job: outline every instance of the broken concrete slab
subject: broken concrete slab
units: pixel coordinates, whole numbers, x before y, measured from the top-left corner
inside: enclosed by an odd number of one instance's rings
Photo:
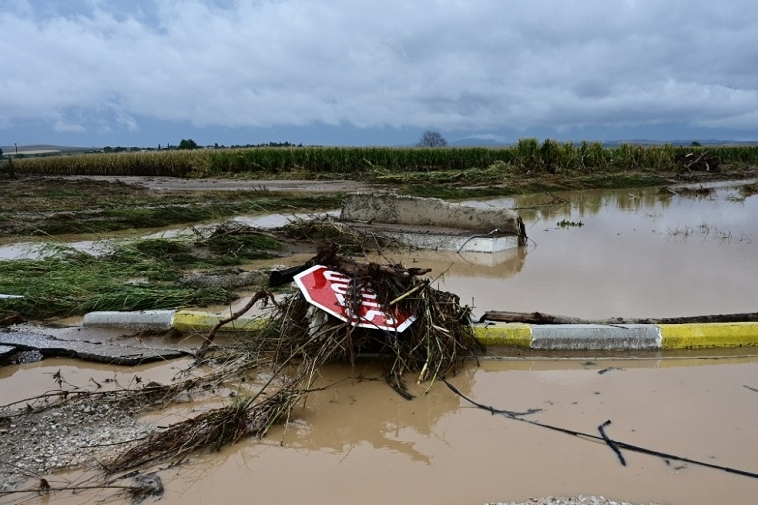
[[[520,245],[520,238],[515,235],[505,234],[501,232],[474,234],[469,230],[459,230],[447,228],[429,227],[402,225],[389,225],[380,223],[362,224],[351,224],[351,227],[364,233],[379,235],[419,249],[450,251],[461,253],[485,253],[489,254],[498,253],[516,248]]]
[[[119,365],[132,366],[154,361],[178,358],[190,354],[185,350],[148,348],[107,343],[96,343],[80,341],[64,340],[48,335],[23,331],[12,331],[6,332],[0,332],[0,346],[13,346],[14,351],[37,350],[44,356],[60,356],[75,357],[84,360]]]
[[[520,233],[518,224],[519,216],[511,210],[502,208],[483,208],[451,203],[437,198],[423,198],[384,192],[375,192],[371,193],[354,193],[346,195],[343,201],[341,219],[345,221],[372,222],[391,224],[430,226],[466,230],[486,233],[498,228],[502,232],[516,235]]]
[[[384,192],[372,193],[352,193],[344,197],[340,221],[363,232],[374,233],[423,249],[433,249],[491,253],[526,245],[526,234],[523,222],[517,214],[509,209],[483,208],[451,203],[435,198],[421,198]]]
[[[17,349],[14,347],[2,345],[0,345],[0,361],[4,359],[17,352]]]

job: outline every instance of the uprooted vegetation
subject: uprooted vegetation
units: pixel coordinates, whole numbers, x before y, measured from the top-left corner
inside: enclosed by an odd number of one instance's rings
[[[65,247],[56,248],[46,247],[49,257],[0,262],[0,292],[24,296],[4,302],[2,311],[5,321],[32,320],[79,315],[95,310],[137,310],[171,308],[192,305],[229,302],[235,298],[229,290],[222,288],[194,288],[182,286],[178,281],[183,270],[195,267],[210,267],[215,263],[189,254],[186,246],[166,240],[159,239],[117,246],[113,251],[102,256],[95,256]]]
[[[472,331],[470,309],[462,305],[456,295],[433,288],[424,268],[407,268],[397,264],[363,263],[336,253],[334,248],[323,248],[308,264],[323,265],[347,278],[346,314],[360,313],[361,297],[350,295],[370,288],[375,295],[376,303],[389,313],[413,314],[416,320],[401,332],[357,326],[314,308],[299,291],[277,300],[265,289],[256,293],[249,301],[274,304],[268,322],[254,333],[218,345],[209,334],[207,344],[198,350],[196,359],[172,384],[132,384],[109,391],[66,390],[59,381],[59,389],[35,398],[4,406],[0,413],[0,423],[22,422],[24,416],[37,415],[51,409],[74,404],[86,409],[88,405],[108,404],[112,410],[129,411],[133,415],[153,409],[170,407],[190,395],[217,396],[216,407],[153,431],[149,436],[110,449],[99,457],[104,473],[101,482],[107,483],[148,472],[157,464],[168,461],[178,464],[194,452],[217,449],[247,437],[264,437],[272,426],[285,423],[297,416],[296,407],[302,404],[311,392],[321,367],[331,363],[356,363],[365,355],[377,356],[383,361],[385,381],[403,397],[413,399],[405,381],[425,383],[430,389],[438,379],[453,374],[465,358],[476,357],[479,348]],[[149,493],[141,481],[122,486],[129,492]],[[38,491],[43,483],[34,482],[28,490]],[[139,472],[120,477],[114,476],[135,469]],[[230,391],[235,391],[232,400],[225,399]]]
[[[758,194],[758,183],[753,183],[749,184],[740,185],[739,190],[743,197],[746,197]]]
[[[81,315],[96,310],[148,310],[226,304],[237,298],[236,289],[246,286],[260,287],[261,276],[240,267],[250,261],[277,257],[327,243],[339,243],[344,252],[357,252],[375,249],[388,244],[387,240],[354,232],[326,216],[307,220],[294,220],[279,228],[263,230],[234,222],[223,223],[203,232],[197,230],[194,236],[171,239],[159,238],[117,242],[103,242],[93,248],[105,250],[99,254],[88,254],[67,246],[46,244],[39,253],[40,258],[9,261],[0,261],[0,293],[24,296],[5,300],[0,311],[0,324]]]
[[[462,306],[456,295],[432,288],[429,280],[422,277],[429,269],[405,268],[401,265],[383,265],[357,262],[353,259],[337,255],[334,247],[323,249],[308,263],[327,267],[349,279],[346,291],[346,313],[360,314],[361,292],[369,288],[376,296],[376,303],[389,313],[405,313],[415,315],[415,321],[402,332],[357,326],[314,308],[299,291],[278,302],[265,290],[251,297],[251,302],[273,303],[275,307],[269,321],[255,337],[246,339],[236,347],[211,347],[216,327],[198,352],[198,359],[221,363],[238,363],[241,356],[245,367],[259,367],[262,362],[268,365],[269,378],[258,391],[236,397],[231,404],[174,425],[124,452],[107,466],[110,473],[126,470],[150,462],[179,457],[190,451],[202,448],[217,448],[246,436],[263,436],[272,425],[289,419],[296,404],[307,395],[321,367],[329,363],[355,363],[358,356],[369,352],[386,358],[385,378],[388,384],[407,400],[413,397],[404,384],[409,373],[420,383],[429,381],[430,386],[438,378],[455,372],[456,366],[465,358],[475,356],[478,344],[474,338],[469,307]]]

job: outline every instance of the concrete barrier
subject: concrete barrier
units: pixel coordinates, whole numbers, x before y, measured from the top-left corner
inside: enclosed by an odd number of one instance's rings
[[[171,329],[175,311],[171,310],[147,310],[132,312],[104,311],[93,312],[89,313],[84,316],[82,325],[85,327],[95,327],[123,329],[137,331],[143,331],[150,330],[159,331]]]
[[[527,238],[523,222],[513,210],[498,208],[483,208],[451,203],[435,198],[421,198],[384,192],[369,193],[352,193],[344,197],[339,221],[361,232],[379,235],[421,249],[446,250],[472,252],[495,253],[525,245]]]
[[[423,198],[384,192],[374,192],[370,193],[352,193],[344,196],[340,219],[344,221],[371,222],[390,224],[429,226],[466,230],[486,233],[496,229],[518,236],[521,231],[518,222],[518,215],[512,210],[501,208],[482,208],[459,204],[450,203],[437,198]]]
[[[477,340],[487,346],[542,350],[593,351],[605,350],[610,351],[637,350],[725,348],[758,346],[758,323],[654,324],[593,325],[589,324],[537,325],[514,323],[485,322],[473,325]],[[86,314],[83,326],[136,330],[143,329],[168,330],[172,328],[184,332],[207,333],[222,319],[229,315],[195,311],[165,311],[117,312],[95,312]],[[242,332],[259,330],[266,323],[264,319],[242,317],[222,327],[222,331]]]

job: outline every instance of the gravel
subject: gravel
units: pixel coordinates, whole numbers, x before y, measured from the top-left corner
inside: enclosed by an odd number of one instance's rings
[[[70,403],[36,413],[0,412],[0,492],[24,488],[30,478],[69,469],[101,469],[99,461],[106,461],[127,448],[130,441],[146,437],[153,432],[153,428],[137,423],[131,412],[107,403],[89,402]]]
[[[634,505],[628,502],[621,502],[607,499],[601,496],[580,496],[567,498],[561,497],[553,497],[531,498],[527,501],[519,503],[515,502],[501,503],[490,503],[485,505]]]

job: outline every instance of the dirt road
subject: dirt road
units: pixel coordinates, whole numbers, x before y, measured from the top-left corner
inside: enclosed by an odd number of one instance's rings
[[[349,180],[262,180],[217,178],[195,179],[186,179],[171,177],[114,176],[72,176],[68,179],[84,179],[104,181],[113,181],[117,180],[131,185],[142,186],[152,190],[179,191],[227,191],[250,190],[263,190],[283,192],[341,192],[364,191],[374,189],[375,185]]]

